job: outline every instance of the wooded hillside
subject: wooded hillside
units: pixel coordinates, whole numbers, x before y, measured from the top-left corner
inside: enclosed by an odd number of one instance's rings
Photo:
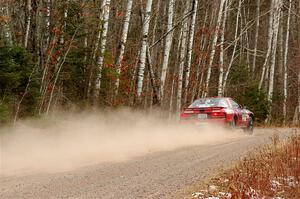
[[[258,120],[280,123],[299,123],[300,117],[300,0],[214,0],[210,1],[196,0],[52,0],[0,0],[0,123],[24,117],[49,113],[55,109],[82,110],[91,107],[111,107],[128,106],[149,109],[157,107],[170,113],[176,113],[197,98],[211,96],[229,96],[253,110]]]

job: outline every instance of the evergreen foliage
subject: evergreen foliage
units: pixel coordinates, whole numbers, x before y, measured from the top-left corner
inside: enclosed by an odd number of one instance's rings
[[[6,121],[14,114],[16,106],[22,98],[23,94],[24,96],[22,103],[24,105],[21,112],[20,111],[20,116],[33,116],[36,109],[36,105],[39,97],[39,82],[36,76],[35,66],[32,61],[32,57],[23,47],[16,45],[9,46],[2,43],[0,43],[0,118],[0,122]],[[29,84],[28,88],[26,93],[24,93],[28,84]]]
[[[228,95],[235,99],[240,103],[245,106],[255,114],[255,120],[258,122],[264,122],[270,110],[270,106],[267,98],[267,94],[262,90],[258,89],[257,81],[253,80],[249,71],[246,65],[235,65],[232,69],[232,71],[229,77],[229,84]]]

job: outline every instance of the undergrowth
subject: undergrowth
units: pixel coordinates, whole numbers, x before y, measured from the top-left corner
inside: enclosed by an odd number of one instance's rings
[[[258,149],[244,158],[233,168],[226,171],[221,175],[211,180],[206,190],[193,194],[193,198],[231,198],[235,199],[244,198],[258,199],[265,198],[272,198],[276,199],[287,198],[289,199],[294,198],[300,198],[300,134],[295,130],[293,134],[288,138],[284,140],[280,140],[278,134],[274,134],[271,138],[272,144],[266,147]]]

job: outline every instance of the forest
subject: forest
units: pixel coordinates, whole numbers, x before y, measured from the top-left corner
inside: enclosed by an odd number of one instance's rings
[[[253,111],[258,122],[283,125],[300,125],[300,0],[294,0],[112,0],[0,0],[0,124],[12,122],[25,118],[51,114],[57,110],[76,111],[124,107],[148,111],[157,110],[164,112],[166,117],[177,113],[197,98],[213,96],[230,96]]]

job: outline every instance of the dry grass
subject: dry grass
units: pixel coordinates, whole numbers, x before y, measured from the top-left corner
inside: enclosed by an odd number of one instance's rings
[[[279,140],[279,136],[275,134],[272,138],[272,144],[262,149],[259,149],[254,153],[249,154],[246,158],[242,159],[236,167],[225,172],[219,177],[212,179],[209,184],[208,189],[192,195],[196,198],[206,198],[210,197],[227,198],[250,198],[254,199],[259,198],[300,198],[300,134],[295,131],[289,138],[283,141]]]

